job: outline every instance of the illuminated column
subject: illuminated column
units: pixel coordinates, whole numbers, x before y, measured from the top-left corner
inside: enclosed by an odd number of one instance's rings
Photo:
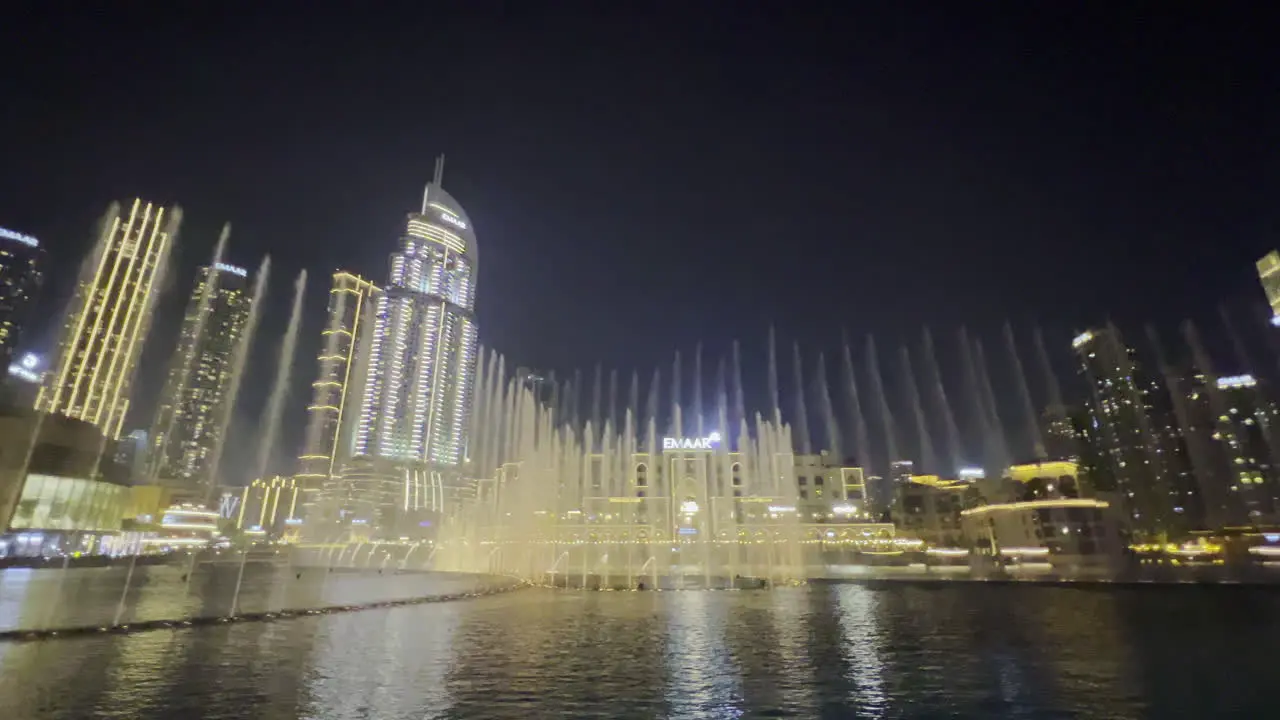
[[[370,309],[380,301],[383,291],[372,283],[354,274],[340,271],[334,274],[328,309],[328,317],[318,362],[319,368],[317,380],[313,384],[313,398],[308,410],[309,417],[303,453],[299,458],[297,478],[303,507],[309,507],[316,502],[318,492],[334,478],[338,465],[349,453],[349,439],[345,443],[343,428],[351,426],[358,398],[360,369],[355,366],[363,348],[371,342],[374,333],[370,322],[375,315]]]
[[[132,381],[150,325],[155,304],[182,216],[179,208],[168,209],[135,199],[126,214],[116,204],[105,215],[99,240],[84,267],[64,325],[58,356],[46,378],[35,403],[38,411],[61,414],[92,423],[111,439],[118,438],[129,404]]]

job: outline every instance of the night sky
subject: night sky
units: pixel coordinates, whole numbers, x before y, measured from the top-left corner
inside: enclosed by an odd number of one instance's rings
[[[274,340],[283,330],[292,275],[305,268],[312,277],[284,456],[298,440],[331,271],[342,267],[382,281],[404,214],[417,206],[437,153],[448,156],[444,183],[475,223],[481,255],[478,310],[482,340],[519,364],[561,371],[595,366],[650,369],[702,340],[711,359],[743,340],[750,395],[763,396],[763,345],[769,322],[809,353],[837,351],[842,326],[857,338],[873,331],[883,348],[918,340],[921,325],[949,340],[961,323],[993,340],[1006,319],[1022,332],[1038,321],[1058,348],[1078,329],[1113,318],[1121,326],[1215,316],[1217,303],[1261,303],[1252,263],[1280,242],[1280,92],[1274,21],[1227,2],[1190,8],[1034,3],[892,3],[879,9],[833,3],[556,3],[539,10],[531,3],[375,3],[378,9],[338,13],[289,3],[114,4],[70,14],[71,4],[21,2],[7,8],[0,36],[5,101],[0,111],[0,224],[41,237],[53,260],[44,322],[31,333],[32,349],[45,349],[95,220],[110,200],[140,196],[185,207],[178,271],[147,351],[143,395],[154,394],[197,263],[208,256],[222,222],[233,223],[231,262],[251,266],[272,255],[274,291],[264,329]],[[269,382],[272,342],[259,347],[243,416],[255,418]],[[148,401],[132,426],[149,424]]]

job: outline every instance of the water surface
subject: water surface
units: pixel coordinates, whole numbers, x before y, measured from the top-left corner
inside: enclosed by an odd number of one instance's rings
[[[482,599],[282,621],[0,645],[0,718],[377,718],[559,718],[909,717],[1142,718],[1266,717],[1274,711],[1274,654],[1280,643],[1280,593],[1236,586],[1092,589],[951,582],[936,587],[823,585],[759,592],[586,593],[531,589]]]

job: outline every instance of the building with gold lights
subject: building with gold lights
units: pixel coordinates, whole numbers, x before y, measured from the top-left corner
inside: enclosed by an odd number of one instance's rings
[[[47,372],[35,404],[38,411],[64,415],[96,425],[111,440],[118,438],[129,406],[132,385],[181,218],[181,210],[135,200],[125,209],[113,204],[104,217],[94,249],[85,261],[64,326],[56,358]]]
[[[318,378],[314,381],[302,454],[299,458],[296,477],[301,495],[299,514],[313,523],[337,521],[341,508],[337,496],[343,492],[342,466],[350,458],[351,436],[357,415],[358,400],[365,375],[358,358],[367,357],[373,340],[377,306],[383,291],[372,282],[352,273],[340,271],[334,274],[327,309],[328,317],[318,358]]]
[[[965,538],[976,556],[1001,565],[1027,565],[1073,570],[1093,568],[1114,569],[1119,563],[1127,543],[1116,508],[1118,498],[1112,493],[1096,493],[1081,479],[1077,463],[1069,461],[1046,461],[1010,466],[999,479],[980,481],[982,499],[960,513]]]
[[[290,477],[276,476],[256,479],[242,490],[235,521],[237,529],[247,533],[260,533],[274,539],[283,537],[303,522],[299,514],[300,485],[298,481]]]
[[[1256,266],[1259,279],[1270,307],[1273,325],[1280,325],[1280,252],[1273,250],[1257,261]]]
[[[153,446],[148,453],[148,480],[178,490],[186,499],[209,503],[218,479],[213,477],[231,417],[230,396],[236,357],[242,351],[252,303],[247,272],[242,268],[220,263],[213,267],[203,267],[198,270],[197,283],[187,308],[177,345],[170,360],[166,382],[148,438]]]

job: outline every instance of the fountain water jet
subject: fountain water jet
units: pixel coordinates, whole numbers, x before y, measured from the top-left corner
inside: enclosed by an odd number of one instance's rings
[[[270,267],[270,257],[265,255],[255,276],[254,288],[251,300],[249,314],[242,337],[236,347],[224,408],[223,417],[218,420],[221,427],[228,427],[233,416],[248,357],[261,315],[261,309],[265,296]],[[210,470],[209,476],[215,484],[219,483],[219,470],[227,433],[223,432],[219,436],[209,462]],[[211,496],[208,501],[213,501]]]
[[[795,417],[793,425],[799,440],[798,450],[802,454],[808,455],[812,453],[811,438],[809,431],[807,406],[805,400],[802,367],[802,360],[798,342],[793,342],[794,405]]]
[[[817,357],[817,362],[815,370],[815,391],[824,423],[827,448],[839,462],[843,462],[843,454],[841,450],[840,432],[829,390],[824,355],[820,352]]]
[[[860,400],[848,339],[842,329],[842,382],[852,428],[854,450],[857,461],[870,471],[877,466],[872,456],[868,431]]]
[[[927,472],[939,473],[940,472],[916,383],[909,352],[906,346],[901,346],[900,351],[902,372],[904,377],[904,389],[906,393],[908,405],[912,411],[915,423],[919,453],[918,459],[920,466]]]
[[[286,332],[282,341],[276,375],[260,426],[262,433],[257,455],[254,478],[264,478],[275,444],[283,412],[284,402],[294,361],[294,356],[301,319],[307,274],[305,269],[300,272],[296,281],[291,313]]]
[[[1016,390],[1024,416],[1025,421],[1033,456],[1038,460],[1047,459],[1047,454],[1039,424],[1018,350],[1015,338],[1010,324],[1006,322],[1003,328],[1004,339],[1012,367]]]
[[[963,449],[957,424],[943,381],[931,335],[927,327],[923,331],[922,345],[928,376],[928,381],[932,383],[935,406],[942,419],[950,469],[954,471],[961,466],[963,459]]]

